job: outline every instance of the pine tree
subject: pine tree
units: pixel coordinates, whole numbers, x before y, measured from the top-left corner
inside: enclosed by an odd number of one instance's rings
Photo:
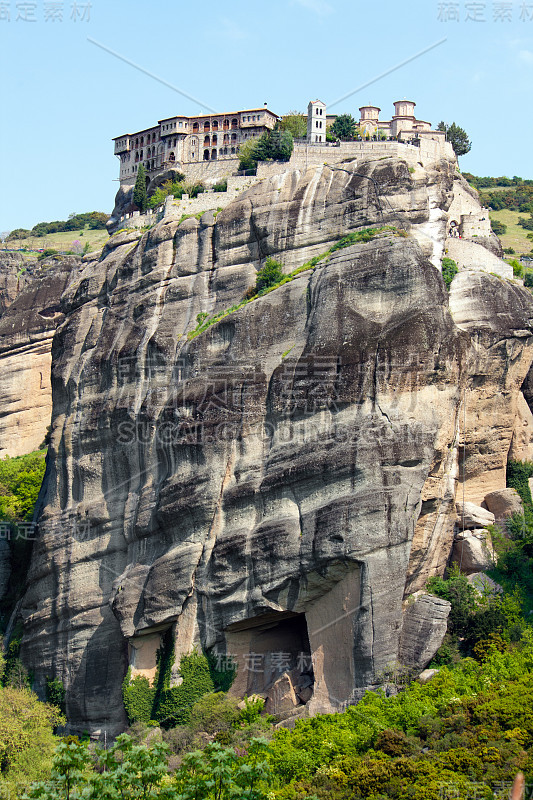
[[[146,176],[144,165],[140,164],[139,167],[133,194],[133,202],[140,212],[144,212],[147,207]]]
[[[437,130],[446,132],[446,140],[451,143],[455,153],[458,156],[464,155],[470,151],[472,144],[465,130],[459,126],[454,121],[450,126],[442,120],[437,127]]]

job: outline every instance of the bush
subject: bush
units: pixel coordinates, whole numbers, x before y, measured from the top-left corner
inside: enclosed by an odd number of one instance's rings
[[[253,137],[245,141],[239,148],[239,170],[255,170],[259,161],[273,160],[286,161],[290,159],[293,149],[293,139],[292,135],[289,131],[277,130],[272,131],[267,131],[259,137]]]
[[[512,266],[513,270],[513,276],[521,278],[524,274],[524,269],[520,263],[515,259],[511,259],[508,263]]]
[[[47,678],[46,683],[46,699],[48,703],[55,706],[64,712],[65,690],[63,683],[58,679],[53,679]]]
[[[533,511],[533,500],[529,485],[529,478],[533,476],[533,462],[529,461],[519,461],[509,460],[507,463],[506,482],[508,487],[514,488],[520,496],[524,507]]]
[[[214,192],[226,192],[228,184],[227,179],[224,179],[214,184],[213,189]]]
[[[197,732],[201,731],[210,734],[214,734],[223,730],[228,730],[235,726],[241,714],[239,707],[239,702],[237,698],[230,697],[222,691],[205,695],[195,702],[191,710],[190,719],[190,726],[193,731]]]
[[[14,522],[32,519],[35,506],[45,473],[46,463],[46,452],[41,450],[27,455],[13,458],[7,456],[0,461],[0,518]]]
[[[446,286],[447,290],[450,291],[450,287],[452,282],[454,278],[458,272],[458,268],[456,262],[452,259],[446,257],[442,259],[442,277]]]
[[[189,723],[193,705],[205,694],[212,693],[214,688],[207,659],[204,655],[194,651],[188,655],[183,655],[180,661],[179,671],[183,680],[179,686],[164,689],[161,693],[161,699],[156,710],[155,718],[159,721],[162,727],[167,728]]]
[[[266,260],[265,266],[257,272],[255,290],[257,294],[277,284],[283,279],[284,275],[281,263],[270,257],[269,256]]]
[[[141,722],[148,723],[152,718],[152,713],[155,696],[155,688],[151,687],[149,680],[145,676],[137,675],[131,680],[131,668],[127,674],[122,687],[122,691],[124,706],[130,724]]]
[[[491,226],[492,230],[497,236],[501,236],[507,233],[507,225],[498,220],[491,219]]]
[[[58,250],[50,248],[44,250],[39,255],[36,260],[41,261],[45,259],[54,255],[56,255],[60,252]]]

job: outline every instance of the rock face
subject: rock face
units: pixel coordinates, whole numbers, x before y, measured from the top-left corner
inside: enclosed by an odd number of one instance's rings
[[[466,477],[469,484],[503,488],[505,458],[512,438],[517,397],[532,360],[533,299],[527,290],[486,274],[464,272],[455,279],[450,299],[439,273],[456,166],[446,160],[411,174],[405,162],[393,158],[292,172],[262,181],[217,215],[183,221],[168,217],[143,235],[131,231],[113,236],[98,262],[88,262],[70,280],[62,299],[63,321],[53,341],[53,421],[46,497],[23,609],[25,632],[22,654],[42,687],[47,675],[59,676],[67,688],[67,711],[72,729],[117,733],[125,724],[120,685],[143,637],[174,630],[176,659],[196,645],[239,661],[234,691],[266,693],[276,675],[290,673],[292,690],[278,686],[284,703],[302,688],[309,713],[334,710],[358,699],[400,655],[422,664],[445,628],[445,606],[434,598],[419,600],[403,621],[403,598],[447,564],[453,540],[456,486],[461,470],[462,404],[467,397]],[[322,254],[351,231],[388,225],[407,231],[385,230],[368,242],[348,244],[283,286],[234,312],[192,337],[199,314],[216,315],[240,301],[268,255],[280,259],[287,272]],[[156,648],[144,646],[142,668],[149,675]],[[482,458],[473,446],[483,442]]]
[[[0,317],[16,298],[21,291],[32,282],[35,274],[38,270],[34,262],[29,262],[22,253],[13,253],[0,251]]]
[[[39,270],[35,269],[31,280],[9,305],[0,319],[0,405],[2,409],[0,420],[0,457],[7,455],[16,456],[36,450],[42,443],[50,426],[52,405],[51,368],[51,350],[54,333],[63,316],[60,306],[60,298],[73,269],[79,264],[79,258],[67,257],[59,263],[53,260],[45,261]]]
[[[402,664],[417,669],[424,669],[431,660],[439,648],[447,629],[447,621],[452,605],[447,601],[431,595],[417,596],[413,604],[408,604],[404,616],[404,620],[399,652],[399,659]]]

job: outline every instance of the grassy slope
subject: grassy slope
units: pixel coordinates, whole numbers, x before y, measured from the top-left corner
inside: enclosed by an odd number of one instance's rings
[[[102,248],[109,238],[107,230],[89,230],[87,226],[83,231],[83,235],[80,236],[81,231],[75,231],[51,234],[38,237],[31,237],[0,245],[0,250],[8,248],[12,249],[25,248],[33,250],[44,249],[55,249],[61,251],[66,251],[72,249],[72,243],[78,239],[83,247],[87,241],[91,244],[90,251],[98,250]]]
[[[504,248],[513,248],[517,255],[529,254],[533,248],[533,241],[526,238],[528,231],[518,225],[518,218],[526,216],[528,214],[510,210],[505,209],[497,211],[490,210],[490,216],[491,220],[496,220],[506,224],[508,229],[506,234],[499,237]],[[513,187],[505,187],[483,187],[477,190],[483,203],[483,195],[490,192],[507,191],[512,191]]]
[[[491,211],[490,216],[491,220],[497,220],[507,225],[507,233],[499,237],[502,242],[504,248],[512,247],[518,255],[529,254],[533,247],[533,241],[526,238],[528,231],[517,224],[519,217],[526,217],[526,214],[516,211],[504,209],[497,211]]]

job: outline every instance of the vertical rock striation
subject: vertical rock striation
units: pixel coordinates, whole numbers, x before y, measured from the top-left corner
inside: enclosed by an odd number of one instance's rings
[[[133,231],[114,235],[98,260],[71,277],[62,299],[63,320],[55,333],[52,356],[53,420],[46,496],[24,604],[25,634],[22,653],[42,686],[46,675],[57,675],[67,686],[67,710],[72,728],[117,733],[125,724],[120,687],[129,662],[142,650],[142,670],[150,673],[156,648],[141,642],[172,627],[177,657],[195,645],[240,659],[235,691],[281,692],[274,653],[286,654],[284,698],[305,696],[308,711],[330,711],[357,700],[399,656],[403,598],[444,567],[451,551],[461,444],[461,405],[468,394],[467,466],[470,483],[502,488],[505,455],[512,438],[517,397],[532,360],[531,295],[525,289],[487,274],[461,273],[449,297],[437,267],[443,252],[456,168],[446,160],[412,173],[401,159],[386,159],[277,175],[253,187],[216,216],[208,211],[200,220],[167,218],[142,235]],[[347,234],[370,226],[381,229],[371,241],[348,244],[272,292],[226,316],[191,338],[199,314],[215,315],[241,300],[267,256],[279,258],[287,272],[322,254]],[[263,661],[260,677],[244,666],[251,652]],[[423,643],[411,644],[404,633],[402,652],[425,653]],[[497,441],[485,428],[488,421],[499,426]],[[483,447],[478,464],[473,449]]]

